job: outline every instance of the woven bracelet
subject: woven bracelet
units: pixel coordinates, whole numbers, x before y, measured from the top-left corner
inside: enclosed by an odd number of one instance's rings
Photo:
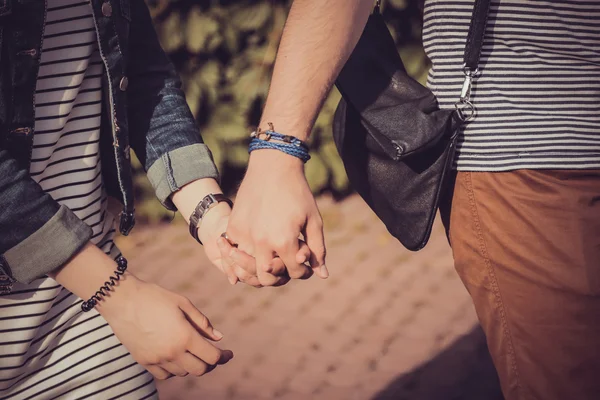
[[[279,142],[271,142],[255,138],[250,142],[249,149],[249,153],[255,150],[266,149],[275,149],[300,159],[305,163],[311,158],[307,150],[297,146]]]
[[[127,268],[127,260],[122,256],[120,256],[115,260],[117,264],[117,268],[114,272],[114,275],[110,276],[108,281],[106,281],[94,295],[88,300],[83,302],[81,306],[83,312],[87,312],[93,309],[99,301],[100,301],[111,291],[115,285],[121,278],[124,274]]]
[[[249,146],[249,153],[255,150],[266,149],[275,149],[300,159],[305,163],[310,159],[309,148],[303,141],[293,136],[281,134],[275,131],[272,123],[268,123],[270,129],[266,131],[257,130],[250,135],[252,139]],[[264,134],[264,139],[260,136]]]

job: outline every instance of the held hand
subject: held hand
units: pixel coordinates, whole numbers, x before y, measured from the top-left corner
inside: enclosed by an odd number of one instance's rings
[[[239,245],[239,249],[256,257],[258,278],[261,284],[269,284],[274,279],[277,266],[273,264],[274,257],[279,257],[284,263],[291,278],[305,278],[311,275],[313,271],[322,278],[326,278],[328,273],[325,263],[325,248],[323,235],[322,220],[315,201],[305,177],[301,160],[275,150],[260,150],[252,153],[247,173],[239,190],[227,230],[230,239]],[[298,237],[302,234],[310,251],[310,264],[312,270],[299,261],[301,252]]]
[[[210,261],[221,271],[226,274],[230,283],[234,285],[239,281],[258,288],[263,287],[257,276],[256,265],[255,259],[251,256],[231,245],[221,234],[226,231],[231,211],[227,204],[219,204],[219,206],[215,207],[209,211],[199,225],[199,237],[204,245],[205,251]],[[265,286],[279,286],[283,285],[289,281],[285,267],[280,259],[277,259],[272,261],[276,269],[275,276],[271,281],[265,282]]]
[[[140,280],[127,273],[111,294],[96,307],[110,325],[117,337],[129,351],[135,360],[143,366],[158,379],[167,379],[173,375],[184,376],[191,374],[199,376],[209,372],[217,366],[228,362],[233,356],[232,351],[219,349],[210,342],[219,340],[224,336],[211,326],[210,322],[187,298],[177,295],[158,286]]]
[[[254,287],[262,287],[256,275],[256,268],[254,258],[241,251],[236,252],[235,258],[239,263],[232,263],[230,257],[223,258],[223,253],[221,250],[221,241],[225,241],[229,247],[233,248],[225,239],[221,237],[221,234],[226,231],[231,211],[228,205],[224,203],[220,203],[219,205],[209,210],[199,225],[198,234],[200,239],[204,245],[205,252],[212,264],[225,274],[232,285],[236,284],[238,280]]]
[[[217,245],[217,241],[222,233],[226,231],[229,216],[231,212],[229,205],[225,203],[220,203],[208,211],[199,223],[198,230],[198,235],[211,262],[220,270],[228,276],[228,280],[233,284],[240,280],[249,284],[260,287],[255,270],[246,271],[240,268],[234,268],[224,267],[221,261],[221,255]],[[172,199],[175,204],[188,223],[190,217],[198,204],[206,195],[210,194],[221,193],[221,189],[216,180],[207,178],[195,181],[188,184],[172,195]]]
[[[272,286],[282,286],[289,282],[290,278],[286,268],[282,261],[279,257],[274,258],[271,264],[272,270],[267,278],[263,280],[263,284],[254,285],[246,278],[242,278],[243,275],[248,275],[252,277],[252,281],[258,281],[255,258],[248,255],[231,244],[227,239],[220,237],[217,242],[218,247],[221,253],[220,258],[224,269],[238,271],[236,274],[242,282],[250,284],[255,287]],[[303,264],[309,261],[310,257],[310,251],[305,242],[299,240],[299,245],[300,249],[296,257],[297,263]],[[230,283],[235,284],[236,282],[230,280]]]

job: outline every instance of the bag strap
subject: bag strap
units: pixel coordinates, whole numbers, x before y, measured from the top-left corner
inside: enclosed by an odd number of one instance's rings
[[[490,0],[475,0],[471,21],[465,47],[463,70],[465,77],[459,100],[455,104],[458,117],[463,123],[468,121],[474,118],[476,111],[475,107],[470,99],[474,80],[479,75],[479,64],[486,28],[490,6]]]
[[[475,0],[471,21],[465,47],[464,58],[464,67],[472,71],[476,71],[478,67],[485,34],[490,5],[490,0]]]

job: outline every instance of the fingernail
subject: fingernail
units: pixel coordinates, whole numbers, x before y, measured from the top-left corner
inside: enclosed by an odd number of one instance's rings
[[[325,278],[329,277],[329,273],[327,267],[324,265],[323,264],[320,268],[320,271],[323,278]]]
[[[213,333],[214,337],[216,337],[218,339],[222,339],[224,336],[221,332],[216,329],[213,329]]]
[[[231,360],[234,356],[233,352],[232,352],[229,350],[224,350],[222,354],[222,359],[220,360],[222,364],[226,363]]]
[[[235,285],[237,282],[237,280],[236,279],[232,277],[228,277],[229,282],[231,285]]]

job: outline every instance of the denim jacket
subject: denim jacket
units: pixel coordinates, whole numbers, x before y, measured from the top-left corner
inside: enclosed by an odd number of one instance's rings
[[[101,139],[101,158],[104,182],[108,194],[120,200],[123,206],[119,221],[119,231],[126,236],[134,225],[133,186],[130,159],[131,147],[144,167],[160,201],[170,210],[176,210],[169,196],[188,182],[207,177],[217,178],[218,174],[209,150],[203,143],[187,104],[174,68],[161,48],[144,0],[91,0],[99,48],[105,68],[103,83],[104,100]],[[0,0],[0,285],[4,282],[6,287],[13,281],[28,283],[63,265],[91,239],[91,229],[70,210],[55,201],[28,175],[33,143],[35,112],[34,96],[45,24],[46,0]]]

